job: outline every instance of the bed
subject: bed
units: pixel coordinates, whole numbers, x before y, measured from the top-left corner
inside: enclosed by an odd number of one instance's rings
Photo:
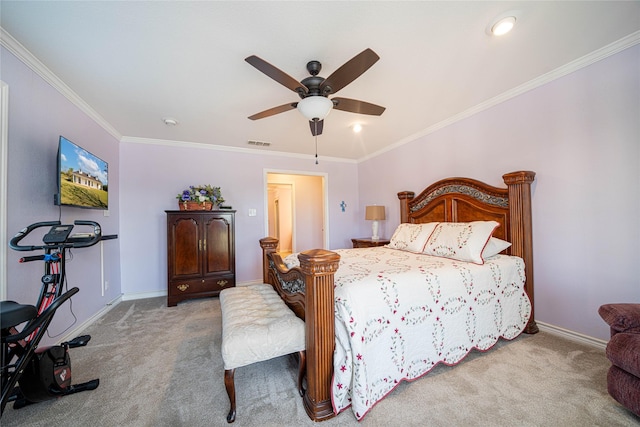
[[[269,237],[260,240],[263,254],[263,281],[272,285],[291,309],[305,321],[307,362],[306,389],[303,398],[305,410],[313,421],[323,421],[351,406],[357,419],[362,419],[374,405],[402,382],[423,376],[439,363],[455,365],[474,349],[489,350],[500,338],[513,339],[521,333],[536,333],[538,329],[534,319],[532,238],[531,226],[531,185],[536,174],[527,170],[502,175],[507,188],[494,187],[470,178],[449,178],[430,185],[416,197],[413,191],[398,192],[401,222],[389,247],[382,247],[329,251],[317,249],[301,252],[294,261],[282,259],[276,251],[277,240]],[[479,232],[512,243],[503,253],[479,259],[474,255],[469,259],[443,256],[441,236],[448,236],[446,231],[473,226]],[[403,246],[402,232],[422,233],[425,244],[418,249]]]

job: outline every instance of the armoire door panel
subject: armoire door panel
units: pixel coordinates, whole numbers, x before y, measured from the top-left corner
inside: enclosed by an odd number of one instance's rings
[[[199,243],[201,239],[197,222],[191,218],[179,218],[174,223],[173,227],[174,245],[173,254],[174,276],[190,275],[195,274],[199,274],[201,270],[200,259],[198,255],[199,251]]]
[[[205,273],[224,273],[231,272],[231,258],[230,254],[231,242],[231,224],[228,217],[223,216],[210,218],[205,225],[206,229]]]

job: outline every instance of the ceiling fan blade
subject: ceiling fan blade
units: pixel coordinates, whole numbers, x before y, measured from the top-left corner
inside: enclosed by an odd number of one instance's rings
[[[293,91],[306,96],[307,90],[305,86],[284,72],[260,58],[254,55],[245,58],[245,61],[272,79]]]
[[[271,116],[277,114],[288,111],[297,107],[297,101],[292,103],[285,104],[275,107],[271,108],[248,117],[248,118],[252,120],[256,120]]]
[[[320,121],[309,121],[312,136],[320,135],[322,134],[323,126],[323,120],[318,120]],[[316,125],[317,122],[317,127]]]
[[[375,115],[379,116],[385,111],[385,107],[380,106],[362,101],[346,98],[335,97],[331,99],[334,104],[334,109],[360,114]]]
[[[379,60],[379,56],[375,52],[368,48],[354,57],[339,68],[323,81],[320,87],[323,94],[335,93],[349,84],[372,66],[376,62]]]

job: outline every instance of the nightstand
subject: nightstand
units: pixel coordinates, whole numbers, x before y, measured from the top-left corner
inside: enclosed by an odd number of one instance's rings
[[[353,248],[363,248],[370,247],[383,246],[389,244],[390,242],[389,240],[383,239],[374,240],[370,238],[352,238]]]

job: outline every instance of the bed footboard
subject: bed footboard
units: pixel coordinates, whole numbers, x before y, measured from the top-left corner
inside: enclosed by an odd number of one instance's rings
[[[331,381],[333,374],[333,355],[335,343],[334,308],[334,274],[338,267],[340,258],[337,253],[320,249],[306,251],[299,254],[300,267],[288,269],[276,251],[278,240],[268,237],[259,240],[263,253],[263,281],[272,285],[294,312],[305,321],[305,334],[307,369],[306,373],[307,385],[303,399],[305,410],[310,418],[315,421],[322,421],[334,416],[331,398]]]

